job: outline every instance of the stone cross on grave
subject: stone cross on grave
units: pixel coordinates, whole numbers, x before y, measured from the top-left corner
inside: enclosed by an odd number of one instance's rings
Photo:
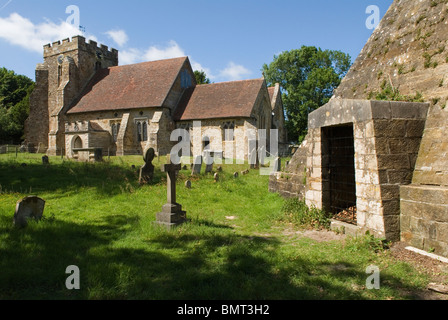
[[[186,212],[182,210],[182,206],[176,202],[176,184],[177,174],[181,169],[181,164],[177,165],[170,163],[172,164],[166,164],[162,166],[161,171],[167,173],[167,202],[162,208],[162,212],[157,214],[157,219],[156,223],[165,226],[169,228],[179,225],[187,221],[186,216]]]

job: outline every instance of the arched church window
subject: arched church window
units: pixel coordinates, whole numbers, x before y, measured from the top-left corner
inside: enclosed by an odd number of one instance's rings
[[[120,129],[120,125],[119,123],[116,123],[112,124],[112,134],[114,142],[117,142],[118,138],[118,136]]]
[[[148,140],[148,125],[146,120],[141,120],[136,122],[137,126],[137,136],[138,142],[144,142]]]
[[[142,125],[142,136],[143,140],[141,141],[147,141],[148,139],[148,126],[146,121],[144,121]]]
[[[79,136],[75,139],[74,144],[74,149],[82,149],[83,147],[83,143],[80,137]]]
[[[224,135],[224,141],[234,141],[235,137],[234,131],[235,129],[235,123],[233,122],[227,122],[223,125]]]

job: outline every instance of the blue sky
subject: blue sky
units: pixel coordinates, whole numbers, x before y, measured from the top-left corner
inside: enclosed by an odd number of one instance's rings
[[[394,0],[192,0],[168,0],[158,1],[128,0],[124,1],[48,0],[33,1],[29,0],[0,0],[0,66],[28,76],[34,80],[34,71],[37,64],[42,62],[42,45],[81,33],[73,24],[74,11],[66,12],[68,6],[76,6],[79,10],[79,24],[85,28],[83,35],[100,43],[119,50],[120,64],[126,64],[189,55],[195,69],[203,69],[215,82],[257,78],[261,77],[262,64],[272,62],[274,55],[306,45],[347,52],[355,59],[374,30],[366,28],[366,20],[370,17],[365,8],[371,5],[378,6],[381,19]]]

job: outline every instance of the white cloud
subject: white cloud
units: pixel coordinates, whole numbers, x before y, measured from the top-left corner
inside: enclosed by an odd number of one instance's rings
[[[142,58],[142,51],[138,49],[132,48],[131,48],[119,51],[119,59],[120,65],[125,65],[132,64],[145,61]]]
[[[175,41],[171,40],[168,46],[164,47],[158,46],[152,46],[145,51],[144,56],[145,60],[148,61],[153,61],[167,59],[176,58],[186,56],[185,52],[183,50]]]
[[[251,74],[251,71],[244,67],[245,66],[235,64],[234,62],[230,62],[225,69],[221,70],[219,77],[223,78],[229,81],[242,80],[247,76]]]
[[[71,37],[77,35],[82,35],[87,38],[92,40],[97,41],[96,37],[90,35],[86,35],[73,25],[63,21],[58,24],[48,20],[40,24],[34,24],[28,19],[16,13],[12,13],[9,17],[4,18],[0,18],[0,39],[3,39],[12,44],[38,53],[42,53],[44,45],[56,41]]]
[[[117,44],[121,47],[125,45],[129,39],[128,36],[124,30],[111,30],[105,33]]]

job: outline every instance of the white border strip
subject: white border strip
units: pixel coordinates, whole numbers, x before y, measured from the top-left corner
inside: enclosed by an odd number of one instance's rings
[[[413,252],[426,256],[439,261],[446,263],[448,263],[448,259],[431,253],[429,253],[425,251],[412,247],[409,246],[409,247],[404,248],[406,249]]]

